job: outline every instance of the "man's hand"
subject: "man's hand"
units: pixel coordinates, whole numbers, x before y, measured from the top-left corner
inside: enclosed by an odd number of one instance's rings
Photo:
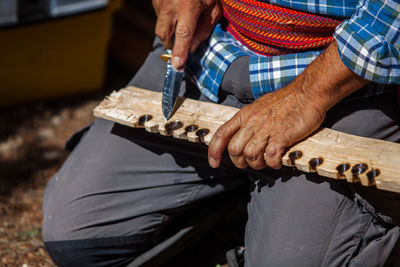
[[[257,170],[261,169],[267,166],[277,169],[281,167],[281,161],[285,148],[307,136],[317,129],[323,121],[328,110],[346,96],[352,92],[360,88],[368,82],[352,72],[341,61],[337,52],[337,46],[335,42],[321,55],[300,75],[289,85],[275,92],[263,96],[251,104],[244,107],[230,120],[218,129],[210,143],[208,154],[210,166],[215,168],[220,165],[223,152],[227,146],[231,160],[237,168],[245,168],[249,166]]]
[[[164,46],[169,49],[173,48],[172,65],[175,69],[180,70],[184,67],[189,52],[194,52],[200,44],[210,36],[212,30],[222,15],[222,10],[218,0],[153,0],[153,5],[157,15],[156,34],[161,40]],[[174,47],[172,41],[175,36]]]
[[[218,129],[213,138],[209,148],[209,152],[210,158],[219,159],[228,143],[229,156],[236,167],[241,168],[245,168],[249,166],[257,170],[264,168],[267,165],[276,169],[281,167],[281,157],[286,147],[317,129],[322,122],[325,116],[325,111],[312,106],[312,101],[309,101],[304,94],[298,93],[297,88],[287,87],[262,97],[257,100],[253,103],[244,107],[228,122]],[[213,167],[213,162],[209,162]]]

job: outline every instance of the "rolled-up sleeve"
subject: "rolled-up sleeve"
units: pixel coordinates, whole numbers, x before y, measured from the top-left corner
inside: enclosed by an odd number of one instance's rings
[[[400,4],[399,0],[361,0],[356,11],[352,17],[342,22],[336,29],[334,36],[337,41],[339,54],[344,64],[357,74],[364,78],[374,82],[386,84],[400,84]]]

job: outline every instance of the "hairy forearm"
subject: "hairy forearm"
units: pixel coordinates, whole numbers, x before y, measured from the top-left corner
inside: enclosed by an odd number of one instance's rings
[[[348,95],[366,85],[368,81],[359,76],[350,70],[341,60],[337,51],[337,45],[335,41],[315,61],[307,67],[305,71],[295,79],[289,87],[293,90],[299,90],[309,101],[309,103],[322,112],[325,112]]]

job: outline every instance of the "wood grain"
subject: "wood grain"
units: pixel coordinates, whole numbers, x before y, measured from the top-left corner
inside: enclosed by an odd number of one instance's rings
[[[375,186],[380,189],[400,193],[400,144],[368,138],[360,137],[325,128],[321,128],[305,139],[290,147],[282,158],[282,165],[292,167],[305,172],[316,172],[322,176],[337,179],[344,179],[351,183],[358,182],[365,186]],[[194,142],[203,142],[208,145],[216,130],[237,112],[236,108],[179,97],[177,103],[175,112],[167,123],[164,118],[161,109],[161,93],[151,91],[134,87],[127,87],[111,94],[95,108],[94,113],[96,117],[111,120],[132,127],[142,127],[150,132],[187,140]]]

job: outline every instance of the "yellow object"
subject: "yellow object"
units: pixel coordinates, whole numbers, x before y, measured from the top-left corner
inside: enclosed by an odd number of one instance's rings
[[[83,92],[95,91],[102,88],[104,79],[107,48],[108,42],[110,38],[112,17],[113,11],[121,6],[121,0],[112,0],[107,8],[91,12],[29,25],[19,26],[11,28],[0,29],[0,107],[4,107],[33,100],[52,98]]]

